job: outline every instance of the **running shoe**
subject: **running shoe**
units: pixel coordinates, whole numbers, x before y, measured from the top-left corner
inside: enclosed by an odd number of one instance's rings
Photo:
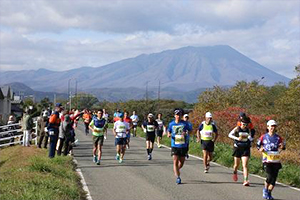
[[[116,160],[119,160],[120,159],[120,155],[118,153],[115,157]]]
[[[233,181],[235,181],[235,183],[238,179],[237,173],[235,171],[233,174]]]
[[[269,196],[268,191],[265,187],[263,190],[263,197],[264,199],[268,199]]]
[[[119,163],[123,163],[123,159],[119,159]]]
[[[158,146],[157,144],[158,148],[160,148],[162,147],[160,143]]]
[[[149,160],[151,160],[151,156],[149,154],[147,158]]]
[[[186,157],[187,160],[189,158],[189,154],[187,154]]]
[[[181,178],[179,176],[176,180],[176,184],[181,184]]]
[[[100,165],[100,160],[98,160],[96,164],[99,165]]]
[[[208,169],[206,169],[205,168],[204,173],[208,173]]]
[[[207,163],[207,164],[206,168],[209,169],[210,167],[210,163]]]
[[[274,199],[271,194],[271,191],[268,191],[268,198],[266,199],[273,200]]]
[[[150,159],[148,160],[152,160],[152,154],[148,155],[150,156]]]
[[[95,162],[95,164],[98,160],[97,156],[95,154],[93,157],[93,162]]]
[[[249,181],[244,181],[243,184],[243,186],[250,186],[250,185]]]

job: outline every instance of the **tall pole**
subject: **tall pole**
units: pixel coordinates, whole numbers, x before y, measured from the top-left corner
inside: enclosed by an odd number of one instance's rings
[[[68,94],[68,99],[69,105],[70,107],[70,83],[71,79],[69,79],[68,82],[68,92],[67,96]]]
[[[76,103],[75,106],[77,110],[78,101],[77,94],[77,79],[75,79],[75,97]]]
[[[146,100],[148,103],[148,80],[146,83]]]
[[[158,111],[157,109],[158,113],[160,109],[160,85],[161,83],[159,79],[158,92]]]

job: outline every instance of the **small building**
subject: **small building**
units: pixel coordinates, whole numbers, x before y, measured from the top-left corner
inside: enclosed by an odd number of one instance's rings
[[[1,120],[5,123],[8,121],[8,118],[11,113],[11,103],[14,99],[14,95],[11,88],[8,86],[2,86],[4,87],[0,87],[0,114],[2,119],[0,119]]]

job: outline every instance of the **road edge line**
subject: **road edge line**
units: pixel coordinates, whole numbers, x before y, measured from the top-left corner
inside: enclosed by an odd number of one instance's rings
[[[300,188],[295,188],[297,187],[290,186],[286,184],[279,182],[276,181],[276,184],[284,186],[297,191],[300,191]],[[211,161],[210,163],[213,163],[214,165],[228,169],[233,169],[222,165],[215,162]],[[249,173],[249,175],[259,178],[263,180],[267,179],[266,178],[258,175],[256,174]],[[189,155],[189,156],[199,160],[202,160],[203,162],[203,158],[201,158],[201,157],[190,154]],[[161,144],[162,147],[169,149],[171,149],[171,147]],[[145,138],[138,136],[138,138],[143,139]],[[241,170],[237,170],[238,172],[243,173]],[[157,142],[154,143],[157,145]]]
[[[86,182],[84,177],[80,168],[78,168],[78,164],[77,160],[73,157],[73,161],[76,165],[76,171],[79,175],[81,179],[81,183],[83,187],[83,189],[86,193],[86,199],[88,200],[92,200],[92,198]]]

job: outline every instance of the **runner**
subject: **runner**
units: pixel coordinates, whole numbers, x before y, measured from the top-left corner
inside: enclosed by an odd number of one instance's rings
[[[271,194],[271,193],[275,186],[276,181],[279,171],[282,167],[281,163],[280,162],[279,150],[285,150],[285,142],[282,137],[279,136],[276,132],[277,125],[276,121],[270,119],[267,123],[267,128],[268,132],[261,136],[257,143],[257,147],[262,154],[263,155],[262,159],[264,171],[267,173],[267,177],[265,182],[265,186],[263,190],[263,198],[266,199],[274,199]]]
[[[103,117],[106,121],[107,125],[109,121],[108,122],[109,116],[105,109],[103,109]],[[109,129],[105,129],[105,133],[104,137],[105,141],[107,137],[106,138],[107,134],[107,130]]]
[[[152,160],[152,153],[154,145],[155,137],[155,131],[158,127],[158,125],[156,121],[155,122],[154,117],[152,113],[149,113],[147,117],[147,121],[144,121],[143,125],[142,126],[143,129],[146,134],[146,146],[147,150],[148,160]]]
[[[172,149],[171,152],[171,156],[173,156],[173,168],[175,176],[177,177],[176,182],[177,184],[181,184],[180,171],[184,164],[185,159],[187,152],[187,144],[186,140],[187,136],[187,131],[191,131],[190,126],[184,121],[182,119],[183,110],[181,109],[175,109],[174,112],[175,116],[175,120],[169,123],[168,130],[168,137],[171,137],[171,145]]]
[[[250,151],[251,143],[253,140],[254,134],[250,134],[250,130],[248,127],[248,123],[249,125],[250,121],[249,117],[243,117],[241,120],[241,126],[238,126],[232,130],[229,134],[229,137],[233,139],[234,141],[234,149],[233,153],[234,159],[234,165],[233,180],[236,181],[238,180],[237,172],[238,166],[239,168],[240,161],[242,158],[243,170],[243,174],[244,178],[243,185],[245,186],[249,186],[250,184],[248,178],[248,162],[250,155]]]
[[[162,113],[159,113],[157,116],[156,122],[158,123],[157,134],[157,144],[158,148],[161,148],[161,146],[160,142],[164,133],[166,132],[166,128],[162,119]]]
[[[189,153],[188,155],[189,148],[190,134],[190,133],[192,131],[188,132],[186,140],[187,144],[187,150],[186,159],[190,158],[189,157]],[[190,115],[186,114],[183,116],[183,120],[189,125],[190,129],[191,130],[192,130],[192,125],[189,121],[189,116]]]
[[[130,117],[132,121],[132,132],[133,130],[132,134],[133,132],[133,137],[137,136],[136,135],[137,127],[139,119],[138,115],[136,115],[136,111],[133,111],[133,113],[131,117]]]
[[[85,126],[85,132],[87,136],[89,133],[89,125],[91,121],[92,117],[91,113],[86,109],[85,110],[83,116],[83,118]]]
[[[117,109],[117,110],[114,114],[114,120],[113,118],[114,122],[118,121],[120,117],[123,117],[123,113],[119,110],[121,109]]]
[[[212,119],[212,114],[209,112],[208,111],[205,115],[205,121],[204,121],[199,125],[199,129],[197,131],[197,142],[200,142],[201,140],[201,146],[203,154],[204,173],[208,173],[208,171],[210,167],[210,163],[209,163],[212,159],[214,148],[214,144],[218,137],[218,133],[217,128],[214,123]],[[214,133],[214,137],[213,135]]]
[[[100,109],[97,113],[97,117],[92,119],[91,123],[89,124],[89,128],[91,129],[93,137],[94,148],[93,149],[93,161],[99,165],[100,165],[100,162],[102,154],[102,148],[104,139],[105,129],[107,129],[107,125],[106,121],[103,117],[103,110]],[[97,149],[98,151],[98,157],[97,154]]]
[[[124,122],[128,123],[129,124],[130,131],[132,129],[132,121],[130,117],[129,118],[128,113],[126,110],[124,113]],[[130,144],[129,146],[130,140],[130,132],[129,130],[129,134],[127,134],[126,145],[128,150],[130,148]]]
[[[237,125],[237,126],[241,126],[241,120],[243,117],[247,117],[246,113],[242,112],[240,112],[240,114],[238,118]],[[248,127],[250,130],[251,134],[255,135],[253,134],[255,134],[255,130],[250,118],[249,116],[250,124],[249,122]]]
[[[129,131],[129,124],[123,121],[123,116],[121,115],[118,121],[117,120],[114,124],[113,132],[115,137],[115,145],[117,146],[116,151],[117,151],[116,160],[118,160],[120,164],[121,163],[122,163],[124,158],[126,147],[126,141],[127,135]]]

